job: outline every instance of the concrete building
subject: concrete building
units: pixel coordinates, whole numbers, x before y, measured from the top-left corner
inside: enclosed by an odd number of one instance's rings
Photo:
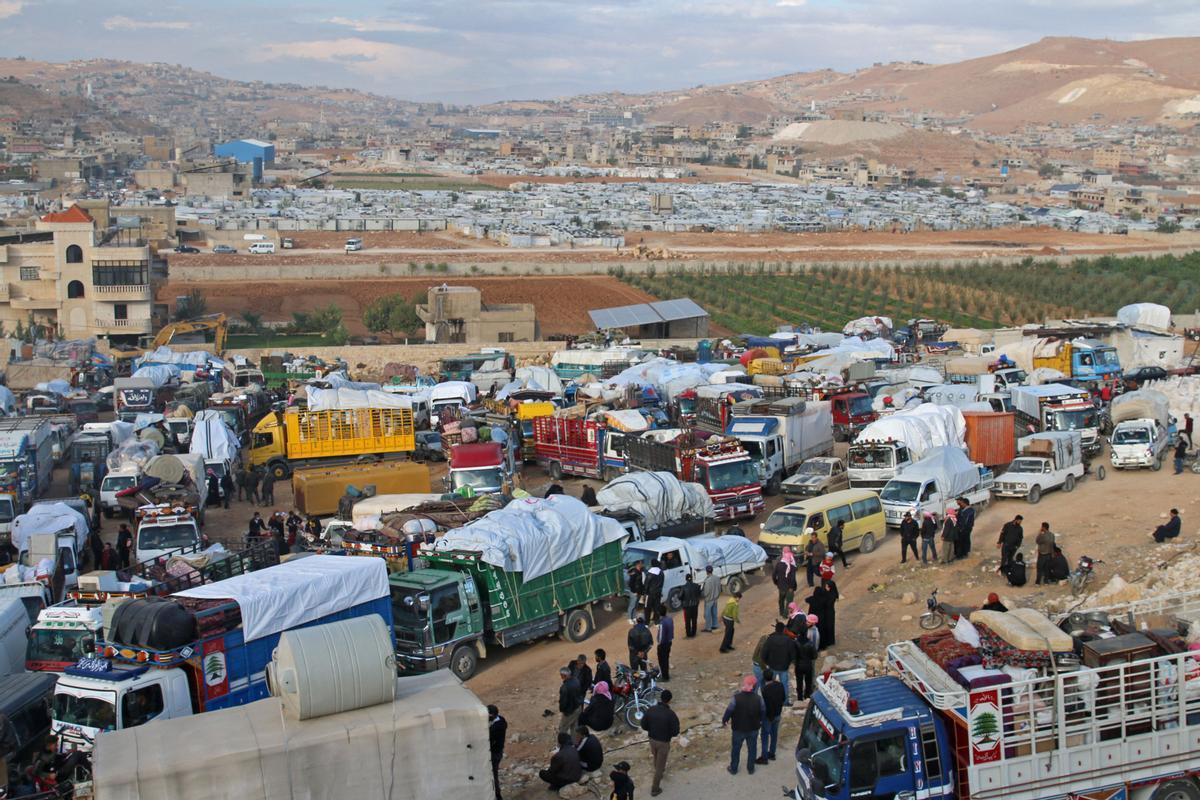
[[[148,159],[155,161],[171,161],[174,156],[174,141],[172,137],[166,136],[156,136],[148,135],[143,137],[143,152]]]
[[[214,146],[214,153],[217,157],[226,158],[235,158],[239,163],[252,164],[252,172],[254,180],[261,180],[264,167],[272,165],[275,159],[275,148],[272,143],[254,139],[241,139]]]
[[[429,288],[426,305],[416,305],[416,314],[425,323],[427,343],[500,343],[538,340],[538,331],[535,306],[531,304],[483,304],[480,290],[473,287],[459,286],[453,287],[444,285]]]
[[[8,333],[18,325],[40,324],[68,338],[102,337],[114,342],[136,343],[138,337],[153,331],[152,254],[146,243],[111,244],[98,237],[94,220],[81,208],[74,206],[65,211],[46,215],[37,221],[34,235],[42,241],[20,241],[16,234],[2,237],[10,241],[0,242],[0,320]]]

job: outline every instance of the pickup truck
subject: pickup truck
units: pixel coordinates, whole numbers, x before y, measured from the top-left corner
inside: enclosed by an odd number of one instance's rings
[[[646,542],[629,543],[625,548],[623,562],[627,566],[641,560],[647,567],[656,559],[662,568],[664,577],[663,596],[666,603],[672,610],[678,610],[682,604],[682,590],[687,574],[692,575],[694,582],[700,583],[706,578],[706,567],[711,566],[727,592],[732,594],[744,591],[749,584],[749,575],[760,570],[766,562],[767,555],[764,549],[743,536],[718,536],[706,535],[685,539],[662,537]]]
[[[990,500],[994,477],[989,469],[973,463],[962,449],[952,446],[931,448],[923,458],[886,484],[880,494],[887,525],[898,528],[905,512],[911,512],[915,519],[919,519],[927,512],[936,512],[939,517],[960,497],[964,497],[971,506],[985,506]]]
[[[1168,427],[1171,423],[1168,398],[1160,392],[1149,389],[1140,389],[1115,398],[1110,407],[1110,417],[1114,425],[1110,438],[1110,457],[1112,466],[1116,469],[1123,469],[1147,467],[1156,471],[1161,469],[1169,443]]]
[[[1006,472],[996,479],[993,491],[997,496],[1010,498],[1023,497],[1031,504],[1036,504],[1047,490],[1059,488],[1066,492],[1071,492],[1086,470],[1082,457],[1082,443],[1079,431],[1058,431],[1035,434],[1018,441],[1020,455],[1011,462]],[[1097,472],[1097,478],[1103,479],[1103,466]]]
[[[782,482],[782,493],[786,496],[816,496],[849,488],[848,472],[844,463],[840,458],[828,456],[809,459],[801,464],[794,474]]]

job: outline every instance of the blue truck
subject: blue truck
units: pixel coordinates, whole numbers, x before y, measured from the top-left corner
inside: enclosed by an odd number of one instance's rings
[[[97,734],[139,726],[153,720],[176,718],[245,704],[269,696],[265,671],[282,632],[377,613],[391,631],[393,621],[386,565],[383,559],[310,556],[183,591],[167,597],[131,599],[118,607],[94,655],[66,669],[56,685],[52,713],[52,730],[61,751],[91,751]]]

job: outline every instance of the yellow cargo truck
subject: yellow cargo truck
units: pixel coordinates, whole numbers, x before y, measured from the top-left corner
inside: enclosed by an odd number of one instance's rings
[[[413,451],[415,447],[415,435],[412,410],[407,408],[360,408],[319,411],[289,409],[285,412],[275,412],[267,415],[254,427],[249,456],[250,466],[265,466],[272,471],[277,479],[286,479],[294,469],[312,466],[329,466],[356,462],[360,456],[371,455],[386,458]]]

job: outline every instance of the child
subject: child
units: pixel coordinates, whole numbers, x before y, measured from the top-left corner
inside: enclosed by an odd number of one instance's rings
[[[634,800],[634,792],[635,786],[628,774],[630,766],[627,762],[621,761],[614,765],[614,769],[610,774],[613,784],[613,790],[610,796],[610,800]]]

